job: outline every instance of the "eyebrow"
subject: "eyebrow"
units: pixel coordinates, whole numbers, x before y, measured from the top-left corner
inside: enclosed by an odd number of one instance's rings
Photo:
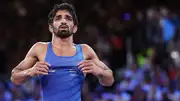
[[[64,15],[69,18],[72,18],[72,16],[68,14]],[[59,15],[55,16],[55,18],[58,18],[62,16],[63,15]]]
[[[61,15],[57,15],[57,16],[54,17],[57,18],[61,17]]]
[[[65,17],[72,18],[72,16],[68,15],[64,15],[67,16]]]

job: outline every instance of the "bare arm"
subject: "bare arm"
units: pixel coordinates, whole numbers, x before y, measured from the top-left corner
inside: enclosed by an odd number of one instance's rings
[[[89,59],[87,61],[89,60],[93,62],[93,64],[96,64],[91,66],[93,66],[93,70],[91,72],[90,69],[92,67],[87,67],[89,66],[90,66],[91,63],[87,63],[87,66],[85,66],[86,67],[82,70],[87,73],[89,72],[96,76],[98,79],[101,85],[106,86],[110,86],[114,83],[114,79],[112,70],[107,67],[102,61],[100,61],[98,57],[94,51],[90,46],[83,44],[83,51],[85,54],[85,59]],[[86,64],[82,64],[85,65],[86,65]]]
[[[100,75],[97,75],[98,78],[100,83],[101,84],[105,86],[110,86],[114,83],[114,79],[112,70],[107,67],[102,61],[98,60],[95,61],[98,63],[95,63],[99,66],[98,67],[102,69],[102,73],[101,71]]]
[[[35,70],[32,70],[32,68],[36,63],[38,60],[38,56],[37,54],[41,46],[41,43],[37,42],[39,43],[34,44],[27,54],[25,58],[12,70],[11,76],[11,80],[14,84],[19,85],[23,83],[31,77],[36,75],[35,74],[33,71]]]

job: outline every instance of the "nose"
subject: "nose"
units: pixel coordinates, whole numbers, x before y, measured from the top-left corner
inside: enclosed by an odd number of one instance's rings
[[[66,25],[66,22],[61,22],[61,25]]]
[[[66,24],[66,20],[64,19],[61,20],[61,25],[65,25]]]

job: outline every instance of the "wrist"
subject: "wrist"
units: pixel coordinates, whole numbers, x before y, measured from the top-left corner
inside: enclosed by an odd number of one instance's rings
[[[32,73],[31,73],[30,69],[28,69],[24,71],[24,75],[27,77],[32,77]]]
[[[98,79],[100,77],[102,77],[102,76],[104,72],[104,71],[101,67],[100,70],[98,71],[100,71],[98,75],[97,74]]]

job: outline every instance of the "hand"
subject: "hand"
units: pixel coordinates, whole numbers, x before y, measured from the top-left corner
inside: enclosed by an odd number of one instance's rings
[[[36,62],[36,63],[33,67],[28,70],[27,71],[27,75],[33,77],[39,75],[48,75],[50,63],[49,65],[47,62],[42,61],[40,62]]]
[[[98,76],[102,74],[103,70],[99,67],[97,66],[93,60],[85,60],[83,61],[78,64],[78,68],[84,73],[90,73],[94,75],[94,76]]]

